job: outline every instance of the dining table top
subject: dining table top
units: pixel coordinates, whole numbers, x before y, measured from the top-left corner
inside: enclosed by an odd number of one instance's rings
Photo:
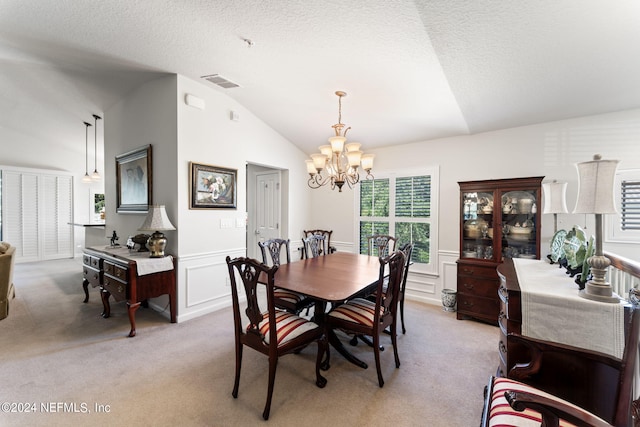
[[[342,302],[360,293],[368,287],[376,283],[379,278],[380,268],[380,262],[378,257],[344,252],[336,252],[326,255],[292,262],[280,265],[274,276],[275,286],[304,294],[316,299],[328,302]]]

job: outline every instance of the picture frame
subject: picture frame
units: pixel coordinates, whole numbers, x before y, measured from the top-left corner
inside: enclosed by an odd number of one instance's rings
[[[236,209],[237,187],[237,169],[233,169],[222,167],[190,162],[190,209]]]
[[[152,204],[152,148],[150,144],[116,156],[116,186],[117,198],[116,213],[147,213],[150,205]]]

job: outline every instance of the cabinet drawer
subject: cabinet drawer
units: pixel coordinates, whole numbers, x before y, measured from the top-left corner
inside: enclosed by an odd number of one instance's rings
[[[490,279],[494,279],[497,283],[498,279],[498,276],[495,265],[485,266],[481,266],[468,264],[464,264],[458,263],[458,275],[461,276],[480,277]]]
[[[116,301],[123,301],[127,299],[127,289],[128,287],[126,283],[112,278],[104,275],[104,282],[103,286],[105,290],[106,290],[113,296]]]
[[[83,254],[83,264],[85,265],[93,268],[99,270],[101,269],[101,265],[100,265],[102,260],[100,258],[92,256],[87,254]]]
[[[106,261],[104,263],[104,270],[105,274],[110,275],[127,283],[128,274],[128,268]]]
[[[101,282],[101,277],[102,271],[87,266],[83,266],[83,278],[94,287],[100,286]]]
[[[470,314],[476,314],[488,319],[492,319],[493,322],[497,322],[499,311],[499,303],[497,299],[477,297],[458,293],[458,312]]]
[[[488,297],[497,301],[498,281],[484,278],[468,277],[462,276],[458,278],[458,293],[462,293],[477,296]]]
[[[507,362],[508,356],[506,336],[505,338],[504,335],[501,335],[501,338],[498,344],[498,350],[500,362],[500,368],[503,372],[504,376],[508,376],[508,370],[509,368]]]

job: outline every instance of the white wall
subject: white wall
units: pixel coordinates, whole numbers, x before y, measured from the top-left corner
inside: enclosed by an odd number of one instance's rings
[[[106,162],[105,171],[107,178],[105,183],[106,233],[109,237],[115,229],[120,238],[118,242],[123,246],[126,242],[127,236],[139,234],[138,230],[147,215],[143,213],[116,213],[116,172],[115,157],[126,152],[151,144],[152,148],[152,203],[157,204],[165,204],[167,213],[172,223],[179,213],[175,202],[177,193],[176,153],[177,149],[177,114],[176,97],[177,79],[175,75],[169,75],[144,84],[105,112],[105,158],[110,160]],[[165,233],[168,239],[167,252],[178,253],[174,230]]]
[[[572,212],[577,196],[578,176],[574,163],[591,160],[594,154],[599,153],[606,159],[620,159],[619,169],[640,169],[640,109],[542,124],[474,135],[443,139],[374,150],[369,150],[363,140],[364,150],[376,154],[373,172],[391,169],[413,169],[421,166],[440,165],[439,229],[440,273],[438,277],[412,276],[408,284],[408,295],[439,304],[441,288],[455,286],[455,263],[459,249],[459,181],[509,178],[533,176],[545,176],[544,182],[555,180],[568,182],[567,205]],[[315,191],[312,201],[312,223],[334,230],[333,240],[346,247],[353,246],[355,231],[354,192],[349,190],[339,193],[323,189]],[[636,260],[640,259],[640,246],[631,244],[615,244],[604,241],[604,249]],[[542,249],[543,255],[553,234],[553,215],[542,215]],[[559,214],[558,228],[569,229],[575,224],[585,227],[585,215]],[[587,232],[595,233],[593,218],[586,217]]]
[[[236,102],[224,94],[202,84],[180,76],[173,75],[146,83],[107,112],[109,126],[104,134],[109,147],[104,156],[112,159],[119,154],[146,144],[153,144],[153,203],[166,204],[167,214],[178,230],[166,233],[168,241],[167,252],[178,255],[178,322],[230,305],[230,292],[225,256],[243,256],[246,252],[246,233],[244,223],[246,212],[246,163],[250,162],[287,170],[291,178],[290,193],[295,202],[290,205],[285,217],[289,219],[289,230],[301,230],[308,217],[309,193],[305,185],[306,170],[303,153]],[[189,162],[220,166],[238,170],[237,209],[191,209],[189,196],[190,178]],[[116,229],[121,238],[137,233],[137,228],[143,221],[144,215],[115,213],[115,182],[110,182],[106,187],[107,211],[107,234]],[[203,110],[186,105],[184,96],[188,93],[202,99],[206,105]],[[222,220],[231,219],[234,226],[230,228],[220,228]],[[107,173],[115,177],[115,164],[107,167]],[[238,113],[239,121],[230,120],[230,110]],[[156,306],[162,308],[167,304],[163,298],[155,301]],[[236,226],[236,218],[243,223]]]

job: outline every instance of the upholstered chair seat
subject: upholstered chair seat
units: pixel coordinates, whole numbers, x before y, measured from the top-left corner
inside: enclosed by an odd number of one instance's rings
[[[597,426],[602,425],[609,426],[610,424],[595,415],[591,414],[579,407],[550,394],[514,380],[506,378],[495,378],[493,381],[493,392],[491,398],[491,405],[489,409],[489,427],[505,426],[524,427],[540,427],[542,422],[542,416],[541,412],[527,408],[520,412],[512,408],[504,393],[516,392],[523,393],[546,399],[550,402],[552,402],[551,406],[565,405],[573,408],[574,411],[583,413],[586,418],[590,420],[591,425]],[[576,425],[564,420],[560,418],[559,423],[559,427],[573,427]]]
[[[306,332],[315,330],[319,327],[317,324],[294,314],[284,311],[276,311],[275,317],[277,345],[281,346],[300,336]],[[265,344],[270,344],[271,337],[269,333],[270,325],[269,312],[267,311],[262,313],[263,319],[258,325],[259,330],[263,337]],[[248,332],[251,328],[251,323],[246,327]]]

